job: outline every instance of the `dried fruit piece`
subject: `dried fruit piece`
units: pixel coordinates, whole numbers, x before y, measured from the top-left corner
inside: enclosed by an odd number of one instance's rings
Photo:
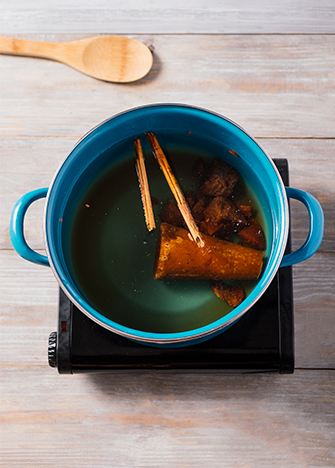
[[[251,247],[258,250],[263,250],[265,246],[265,242],[264,235],[262,229],[258,223],[254,219],[250,219],[247,226],[238,232],[238,236]]]
[[[212,283],[211,287],[214,293],[221,299],[227,302],[231,307],[236,307],[242,303],[245,297],[245,293],[243,287],[239,285],[228,285],[221,281],[216,281]]]
[[[240,212],[245,218],[249,218],[253,217],[253,210],[251,206],[245,205],[237,205],[237,208]]]

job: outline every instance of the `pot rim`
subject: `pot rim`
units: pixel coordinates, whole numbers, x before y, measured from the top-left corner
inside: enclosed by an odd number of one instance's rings
[[[212,336],[229,327],[243,316],[259,299],[265,292],[271,283],[277,272],[283,257],[287,242],[289,230],[289,216],[288,203],[284,184],[277,168],[268,153],[257,140],[242,127],[231,119],[219,113],[197,106],[179,103],[153,103],[134,107],[120,112],[106,119],[92,128],[78,140],[72,149],[59,165],[51,181],[47,194],[44,211],[44,234],[46,253],[53,273],[59,285],[75,306],[96,323],[113,332],[132,340],[141,342],[145,344],[162,345],[187,343],[205,339]],[[139,110],[152,107],[173,107],[193,109],[214,115],[226,121],[239,129],[257,145],[270,163],[277,177],[281,191],[282,210],[285,215],[285,228],[280,237],[279,245],[281,248],[276,254],[272,261],[273,265],[271,273],[267,278],[261,289],[255,298],[246,306],[236,313],[243,303],[224,316],[214,322],[196,329],[173,333],[162,333],[146,332],[130,328],[108,319],[88,304],[86,308],[75,298],[68,283],[64,283],[59,275],[51,254],[49,247],[46,221],[50,195],[56,180],[61,169],[74,150],[79,144],[100,127],[108,122],[128,113]],[[259,282],[249,296],[249,297],[257,287]]]

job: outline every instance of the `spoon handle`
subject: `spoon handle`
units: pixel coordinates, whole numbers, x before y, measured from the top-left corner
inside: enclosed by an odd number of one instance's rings
[[[59,44],[55,43],[41,42],[26,40],[4,37],[0,36],[0,53],[6,54],[47,58],[58,60],[59,58]]]

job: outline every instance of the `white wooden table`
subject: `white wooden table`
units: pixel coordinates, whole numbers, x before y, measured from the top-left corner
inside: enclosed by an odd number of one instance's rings
[[[0,126],[1,176],[0,196],[1,322],[1,466],[48,467],[317,467],[335,466],[335,308],[334,304],[335,250],[335,113],[335,6],[333,0],[233,1],[136,1],[80,0],[51,2],[14,0],[1,1],[0,34],[38,40],[61,41],[101,34],[121,34],[136,38],[155,48],[153,69],[145,79],[133,84],[119,85],[97,81],[53,61],[0,55]],[[311,192],[321,202],[325,215],[325,235],[319,252],[311,259],[294,267],[295,341],[296,368],[293,375],[162,374],[153,372],[140,374],[60,376],[47,365],[47,335],[56,328],[58,287],[50,270],[24,261],[13,251],[8,232],[10,214],[16,199],[30,190],[49,185],[54,172],[79,138],[98,123],[117,112],[134,106],[155,102],[180,102],[209,108],[235,120],[259,140],[272,157],[289,159],[291,186]],[[37,202],[29,210],[26,225],[27,240],[35,250],[43,251],[43,202]],[[292,203],[293,245],[296,249],[305,239],[308,225],[306,211],[297,203]]]

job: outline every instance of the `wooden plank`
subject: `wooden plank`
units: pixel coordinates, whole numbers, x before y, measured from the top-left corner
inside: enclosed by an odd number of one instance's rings
[[[204,107],[220,113],[236,121],[255,137],[305,137],[334,138],[334,101],[335,35],[311,36],[205,35],[149,35],[135,37],[155,47],[154,64],[150,73],[141,81],[123,86],[94,80],[64,65],[47,60],[22,57],[0,56],[0,134],[8,136],[80,136],[97,124],[116,113],[135,106],[157,102],[179,102]],[[34,35],[41,40],[47,40],[48,36]],[[62,40],[62,35],[57,35],[52,40]]]
[[[276,467],[296,468],[316,466],[334,466],[335,458],[333,441],[335,436],[334,401],[334,371],[298,371],[292,376],[261,375],[177,374],[160,374],[155,372],[137,375],[95,375],[59,376],[51,369],[19,366],[14,368],[5,368],[1,384],[1,428],[2,466],[49,467],[131,467],[197,467],[201,466],[220,467]]]
[[[114,33],[194,33],[247,34],[296,33],[315,34],[334,33],[334,10],[332,2],[328,0],[312,0],[308,2],[301,0],[283,0],[279,2],[274,0],[251,2],[247,0],[234,1],[230,0],[221,1],[217,0],[185,0],[181,2],[177,0],[151,2],[146,0],[139,3],[134,0],[128,0],[122,3],[108,0],[98,0],[93,3],[77,0],[69,2],[65,0],[58,1],[57,5],[35,0],[28,3],[22,0],[3,3],[0,24],[1,34],[10,34],[18,31],[29,33]]]
[[[335,339],[334,335],[335,325],[334,307],[335,299],[335,253],[317,253],[310,259],[293,267],[294,314],[295,328],[295,351],[296,359],[295,366],[299,368],[335,368]]]
[[[32,264],[21,259],[15,252],[3,250],[0,253],[0,287],[1,295],[0,299],[1,319],[1,344],[2,350],[0,357],[2,364],[8,366],[14,366],[20,364],[30,366],[47,365],[47,340],[50,333],[56,329],[57,325],[58,285],[50,269]],[[335,327],[335,317],[333,311],[334,298],[335,254],[327,253],[317,254],[311,259],[294,267],[294,289],[296,368],[335,368],[335,339],[333,331]]]
[[[8,231],[11,212],[16,201],[25,193],[40,187],[48,187],[57,168],[79,139],[79,137],[59,137],[31,138],[27,137],[5,138],[0,138],[0,156],[2,179],[0,190],[0,248],[11,248]],[[317,197],[322,205],[325,215],[325,230],[324,239],[321,246],[321,251],[335,251],[335,210],[334,206],[335,188],[333,181],[334,173],[334,162],[335,140],[293,139],[259,139],[260,143],[271,157],[288,158],[290,170],[290,185],[299,189],[307,191]],[[44,248],[43,233],[44,200],[40,200],[32,205],[27,214],[25,227],[28,240],[34,249]],[[293,249],[298,248],[306,240],[309,222],[306,209],[303,205],[297,202],[292,202],[292,229]]]

